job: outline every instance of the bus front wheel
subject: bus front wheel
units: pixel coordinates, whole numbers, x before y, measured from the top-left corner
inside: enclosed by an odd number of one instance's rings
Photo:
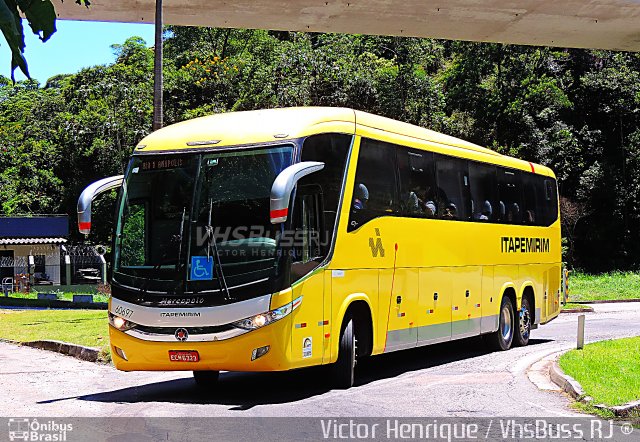
[[[353,319],[349,318],[341,333],[340,337],[338,357],[337,361],[333,365],[332,370],[334,383],[337,388],[346,389],[352,387],[354,383],[354,377],[356,361],[356,336],[354,328]]]
[[[219,377],[219,371],[194,371],[193,373],[195,382],[197,386],[206,389],[210,389],[216,385],[218,381]]]
[[[514,336],[514,327],[518,326],[515,321],[513,304],[509,298],[505,296],[502,300],[499,316],[499,323],[498,330],[488,336],[488,341],[491,347],[496,350],[505,351],[511,347]]]

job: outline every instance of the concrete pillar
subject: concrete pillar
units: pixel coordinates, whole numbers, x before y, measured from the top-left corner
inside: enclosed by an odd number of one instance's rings
[[[71,276],[71,263],[70,256],[66,253],[64,257],[65,263],[65,281],[66,285],[71,285],[72,281]]]
[[[28,258],[28,287],[29,291],[30,289],[34,284],[35,260],[33,255],[29,255]]]

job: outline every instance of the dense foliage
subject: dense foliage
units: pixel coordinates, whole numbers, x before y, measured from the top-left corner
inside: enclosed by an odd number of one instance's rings
[[[312,105],[347,106],[372,112],[458,136],[502,152],[553,167],[558,175],[568,260],[575,266],[592,271],[640,267],[640,54],[600,51],[568,50],[405,38],[176,27],[166,29],[165,58],[165,122],[170,123],[212,113],[270,107]],[[28,80],[14,87],[0,79],[0,213],[8,214],[31,212],[75,212],[76,198],[84,186],[95,179],[120,172],[134,145],[151,129],[153,52],[140,39],[134,38],[114,47],[118,59],[112,65],[91,67],[73,75],[53,77],[43,86]],[[103,242],[109,234],[113,195],[96,204],[101,227],[95,236]]]

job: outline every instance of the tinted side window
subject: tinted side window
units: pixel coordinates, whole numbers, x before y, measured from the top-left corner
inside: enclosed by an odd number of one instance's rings
[[[371,219],[382,216],[399,214],[400,210],[397,188],[396,148],[392,145],[374,140],[362,139],[361,143],[351,204],[351,213],[349,221],[348,231],[354,230]]]
[[[444,219],[469,220],[471,211],[471,201],[469,193],[469,183],[467,165],[467,160],[435,154],[436,166],[438,205],[438,217]]]
[[[520,171],[498,167],[498,176],[499,216],[498,221],[511,224],[520,224],[522,219],[522,194],[520,178]]]
[[[435,175],[433,154],[429,152],[399,147],[397,151],[397,155],[398,167],[400,175],[400,202],[403,216],[425,218],[431,218],[436,216],[437,212],[437,205]]]
[[[472,201],[472,218],[474,221],[487,222],[496,222],[499,218],[499,202],[497,192],[497,186],[496,167],[479,163],[469,162],[469,177]]]
[[[548,226],[557,220],[558,216],[557,186],[555,180],[551,178],[541,176],[537,176],[537,182],[536,184],[542,197],[543,203],[539,209],[540,225]]]
[[[540,177],[532,173],[521,173],[523,194],[523,205],[522,222],[526,225],[541,225],[541,209],[545,206],[544,195],[543,196],[544,189],[540,180]]]
[[[319,161],[325,163],[324,169],[303,178],[299,181],[300,186],[313,184],[320,186],[323,202],[323,209],[324,225],[326,229],[324,240],[331,239],[337,214],[347,156],[351,144],[352,136],[341,134],[322,134],[308,137],[304,142],[300,161]]]

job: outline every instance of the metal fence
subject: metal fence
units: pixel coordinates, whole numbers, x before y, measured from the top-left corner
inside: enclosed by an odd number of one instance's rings
[[[98,250],[93,246],[84,245],[40,246],[35,245],[28,248],[28,251],[18,251],[4,250],[0,256],[0,284],[3,292],[38,290],[47,286],[100,284],[106,282],[106,262],[103,255],[103,250]]]

